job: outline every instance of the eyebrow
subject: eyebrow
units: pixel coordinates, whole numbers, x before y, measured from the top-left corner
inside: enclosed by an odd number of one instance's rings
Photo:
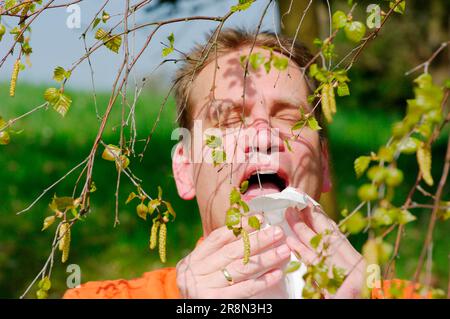
[[[283,99],[278,99],[274,100],[274,105],[273,112],[277,112],[285,108],[298,110],[300,108],[307,112],[310,112],[311,110],[310,106],[306,103],[304,101],[300,101],[291,99],[281,98]]]
[[[209,119],[213,118],[217,113],[218,108],[220,112],[223,111],[227,111],[236,110],[234,109],[242,110],[244,106],[241,101],[225,100],[215,100],[210,107],[208,113],[207,111],[207,115]],[[246,108],[249,108],[251,104],[246,102],[247,105]],[[245,113],[245,109],[244,107],[244,111]]]

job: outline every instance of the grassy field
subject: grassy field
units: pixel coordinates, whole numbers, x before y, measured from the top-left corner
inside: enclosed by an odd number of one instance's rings
[[[45,195],[31,210],[18,217],[15,213],[28,205],[47,187],[58,179],[87,156],[99,124],[96,118],[92,95],[87,92],[69,92],[73,99],[72,107],[64,120],[53,110],[42,110],[20,121],[13,128],[24,132],[13,137],[10,145],[0,147],[0,297],[18,297],[42,267],[49,253],[54,227],[49,231],[41,232],[42,220],[51,213],[48,204],[55,193],[59,196],[71,195],[78,171]],[[138,218],[133,204],[124,205],[129,192],[135,189],[124,177],[121,187],[120,196],[120,225],[113,228],[115,200],[116,170],[113,164],[97,158],[93,178],[98,189],[92,196],[92,211],[85,222],[76,224],[73,231],[71,253],[68,264],[73,263],[80,265],[82,272],[82,282],[97,280],[137,277],[146,271],[162,267],[156,252],[150,252],[148,248],[149,224]],[[353,171],[353,158],[376,149],[388,139],[390,125],[401,117],[401,112],[383,109],[365,108],[350,98],[341,101],[337,115],[329,130],[330,146],[335,179],[335,185],[339,208],[352,207],[357,204],[356,191],[361,181],[356,180]],[[177,213],[177,220],[168,226],[168,266],[172,266],[192,249],[201,234],[201,226],[195,201],[184,201],[178,198],[171,172],[170,152],[175,142],[169,138],[174,125],[174,104],[171,99],[141,164],[137,158],[131,160],[131,167],[135,174],[143,180],[142,185],[150,195],[155,195],[157,186],[161,184],[165,196],[173,205]],[[398,264],[398,276],[408,278],[413,273],[427,224],[429,212],[415,212],[419,219],[407,227]],[[7,119],[15,117],[42,103],[42,94],[45,88],[23,84],[19,85],[14,99],[7,97],[7,84],[0,84],[0,116]],[[448,277],[448,235],[450,228],[448,223],[438,223],[435,234],[434,251],[434,283],[441,288],[446,288]],[[158,112],[164,92],[145,91],[137,103],[136,116],[140,139],[145,138],[149,132]],[[59,298],[65,290],[66,266],[56,262],[52,276],[53,286],[50,297]],[[414,156],[401,158],[400,165],[405,168],[405,185],[396,196],[400,200],[416,176],[417,168]],[[103,136],[105,143],[117,143],[119,132],[115,128],[120,119],[120,112],[115,110]],[[437,143],[433,153],[435,161],[433,176],[440,176],[445,141],[442,137]],[[100,93],[97,97],[98,106],[101,114],[108,101],[108,94]],[[351,238],[356,247],[360,248],[364,235]],[[448,200],[449,191],[447,187],[445,196]],[[28,297],[34,297],[34,288]],[[137,146],[138,151],[143,147],[142,143]]]

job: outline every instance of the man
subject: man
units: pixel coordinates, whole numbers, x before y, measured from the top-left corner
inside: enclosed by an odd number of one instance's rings
[[[173,156],[173,171],[179,195],[186,200],[196,198],[201,216],[204,236],[191,253],[178,263],[176,268],[167,268],[147,273],[139,279],[85,283],[82,287],[66,291],[65,298],[251,298],[270,289],[282,279],[283,269],[292,251],[296,252],[305,264],[317,263],[317,251],[311,247],[310,240],[317,234],[330,231],[330,255],[326,260],[329,267],[334,266],[345,269],[346,279],[335,295],[325,294],[328,298],[360,298],[365,270],[363,258],[351,245],[332,220],[322,212],[310,206],[303,210],[289,209],[285,215],[294,235],[288,236],[277,226],[257,231],[248,226],[246,216],[242,224],[245,230],[250,233],[250,258],[247,264],[243,264],[244,251],[242,239],[225,226],[225,215],[230,206],[229,197],[231,191],[247,180],[249,186],[242,196],[244,202],[263,194],[278,192],[289,186],[318,200],[321,193],[329,191],[331,186],[328,168],[328,152],[325,138],[320,133],[306,126],[292,135],[291,127],[304,115],[316,116],[322,126],[320,108],[307,103],[307,98],[312,92],[303,68],[312,57],[303,45],[296,44],[290,54],[292,40],[267,33],[256,35],[247,32],[229,29],[221,32],[204,62],[205,46],[196,47],[177,74],[175,86],[179,124],[195,138],[185,138],[176,146]],[[203,138],[199,148],[197,135],[211,129],[221,135],[220,143],[206,146]],[[226,154],[226,161],[210,161],[214,147]],[[246,61],[252,54],[261,61],[259,68],[254,68]],[[274,67],[273,61],[289,60],[287,67]],[[262,65],[267,62],[272,63],[270,70]],[[249,73],[243,75],[247,65]]]

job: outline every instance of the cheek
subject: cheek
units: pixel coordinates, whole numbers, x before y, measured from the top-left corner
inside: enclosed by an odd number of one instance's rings
[[[305,179],[305,175],[309,176],[308,178],[310,181],[315,177],[320,180],[322,173],[322,161],[320,145],[319,139],[317,134],[305,134],[303,137],[291,144],[293,152],[286,150],[291,163],[294,170],[294,175],[301,180]]]
[[[227,167],[223,168],[220,172],[216,172],[219,168],[209,164],[198,164],[194,166],[195,178],[196,195],[204,229],[207,234],[213,230],[224,225],[226,211],[229,206],[229,196],[231,189],[229,182],[229,176]]]

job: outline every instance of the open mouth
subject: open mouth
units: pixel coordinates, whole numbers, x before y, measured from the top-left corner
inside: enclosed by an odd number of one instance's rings
[[[245,200],[249,200],[257,196],[273,193],[279,192],[283,190],[288,186],[287,179],[286,175],[282,172],[278,171],[255,171],[248,176],[243,180],[247,180],[249,184],[247,190],[243,195]]]

